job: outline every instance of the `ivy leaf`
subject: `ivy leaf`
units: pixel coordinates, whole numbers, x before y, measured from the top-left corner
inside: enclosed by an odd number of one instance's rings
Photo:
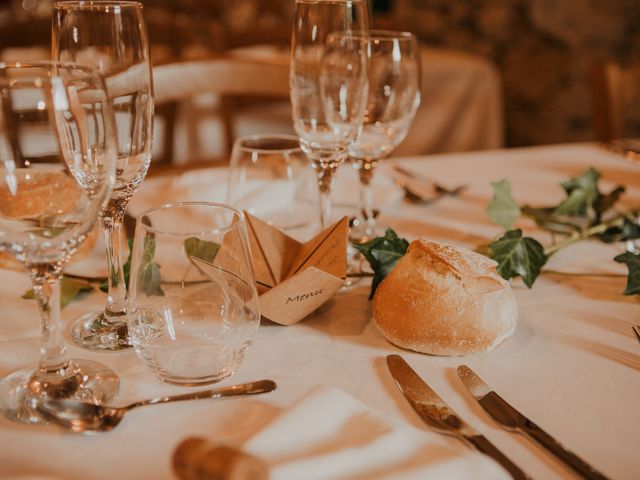
[[[160,269],[160,265],[153,261],[156,246],[154,237],[148,236],[144,238],[142,258],[138,272],[138,287],[147,295],[154,295],[163,296],[164,293],[161,287]]]
[[[377,288],[380,283],[393,268],[397,262],[406,252],[409,245],[408,241],[397,236],[393,229],[388,228],[384,236],[375,238],[365,243],[353,245],[356,250],[363,254],[374,272],[369,299],[373,298]]]
[[[610,243],[618,241],[625,241],[640,238],[640,225],[634,221],[627,218],[624,218],[622,226],[616,226],[608,228],[605,232],[599,235],[600,240],[606,243]]]
[[[619,185],[613,190],[607,194],[599,194],[595,201],[593,206],[596,214],[596,222],[599,222],[605,213],[612,208],[613,208],[620,198],[625,191],[626,190],[624,186]]]
[[[510,229],[521,213],[520,209],[511,195],[511,184],[506,180],[491,183],[494,190],[493,198],[487,207],[487,212],[492,221],[508,230]]]
[[[29,230],[29,232],[41,237],[46,238],[54,238],[63,233],[67,229],[63,228],[59,228],[51,227],[49,228],[40,228]]]
[[[554,207],[532,207],[528,205],[524,205],[521,209],[522,214],[527,217],[532,219],[539,227],[543,228],[555,233],[566,234],[571,234],[582,230],[588,227],[590,222],[583,217],[576,217],[564,216],[556,214]]]
[[[89,282],[77,279],[68,278],[63,276],[60,281],[60,288],[61,308],[64,308],[79,295],[84,292],[88,292],[94,289]],[[35,294],[33,290],[29,290],[22,295],[22,298],[27,299],[35,299]]]
[[[498,262],[497,272],[504,278],[508,280],[518,276],[522,277],[525,284],[531,288],[548,258],[545,254],[542,245],[533,238],[522,236],[522,230],[518,229],[506,232],[504,236],[489,245],[491,252],[491,257]]]
[[[138,275],[138,282],[141,286],[143,292],[147,295],[154,295],[163,296],[164,293],[160,285],[160,266],[155,262],[142,263]]]
[[[198,258],[208,263],[212,263],[220,247],[218,243],[202,240],[195,237],[189,237],[184,242],[184,247],[188,257],[193,257]]]
[[[626,252],[623,254],[619,255],[614,258],[615,261],[621,263],[625,263],[628,269],[627,285],[623,293],[625,295],[635,295],[640,294],[640,255],[637,255],[630,252]]]
[[[590,168],[585,173],[580,176],[571,179],[561,184],[567,194],[567,198],[555,208],[555,213],[561,215],[586,215],[589,209],[593,207],[594,203],[599,195],[597,183],[600,175],[595,169]]]
[[[126,261],[123,266],[123,271],[125,284],[128,289],[129,284],[131,264],[132,259],[133,245],[133,239],[128,239],[129,254]],[[102,292],[108,293],[108,280],[106,279],[101,282],[99,287]]]

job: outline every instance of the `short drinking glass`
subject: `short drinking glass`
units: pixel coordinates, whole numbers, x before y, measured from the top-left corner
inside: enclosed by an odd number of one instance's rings
[[[244,217],[241,212],[221,204],[201,202],[184,202],[157,207],[140,215],[136,227],[132,258],[128,328],[132,343],[138,355],[162,381],[185,385],[199,385],[218,381],[232,374],[241,362],[259,327],[260,315]]]
[[[247,211],[300,241],[306,241],[317,232],[317,197],[311,194],[313,190],[313,172],[300,146],[298,137],[290,135],[263,134],[238,138],[234,143],[230,163],[227,196],[227,203],[243,211]]]

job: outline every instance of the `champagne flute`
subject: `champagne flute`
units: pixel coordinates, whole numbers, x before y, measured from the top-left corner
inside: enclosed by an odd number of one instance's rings
[[[347,158],[349,144],[354,141],[362,125],[367,84],[366,71],[366,46],[359,38],[333,35],[340,32],[367,31],[370,23],[367,0],[296,0],[292,41],[290,75],[292,109],[295,132],[299,135],[301,146],[317,174],[320,197],[320,220],[321,228],[327,227],[331,219],[331,208],[330,193],[335,169]]]
[[[105,78],[108,93],[114,105],[117,139],[116,183],[110,201],[101,218],[107,247],[108,285],[107,303],[103,311],[86,313],[72,326],[72,339],[80,346],[94,350],[120,350],[130,346],[127,330],[127,291],[123,269],[122,238],[122,224],[127,204],[145,176],[151,159],[153,116],[152,80],[148,41],[140,3],[122,1],[63,1],[55,3],[53,15],[53,55],[55,59],[72,60],[97,66]]]
[[[420,103],[420,56],[416,38],[412,33],[380,30],[372,30],[362,36],[368,39],[368,95],[362,132],[350,146],[349,152],[353,166],[359,172],[359,202],[358,215],[350,234],[352,239],[361,242],[369,239],[376,234],[373,204],[372,179],[378,162],[388,156],[405,138]]]
[[[119,381],[115,373],[99,363],[83,360],[69,360],[65,353],[60,312],[60,278],[63,265],[87,237],[108,200],[114,177],[116,150],[114,116],[102,77],[92,68],[70,63],[43,62],[35,63],[0,64],[0,250],[11,254],[24,265],[31,278],[41,320],[41,341],[39,365],[14,372],[0,382],[0,413],[11,419],[25,423],[42,423],[34,408],[40,398],[74,398],[96,403],[105,403],[117,392]]]

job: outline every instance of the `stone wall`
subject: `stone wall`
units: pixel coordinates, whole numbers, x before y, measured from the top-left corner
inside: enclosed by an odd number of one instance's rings
[[[588,73],[591,62],[613,60],[625,63],[640,61],[640,0],[394,0],[388,20],[396,27],[413,31],[424,41],[430,44],[455,48],[487,56],[498,66],[502,76],[504,90],[507,144],[513,146],[587,140],[594,139]],[[640,107],[629,113],[631,128],[625,134],[640,136]]]

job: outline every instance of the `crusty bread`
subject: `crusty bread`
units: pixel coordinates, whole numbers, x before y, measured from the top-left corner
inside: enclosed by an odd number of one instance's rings
[[[390,342],[400,347],[424,353],[447,356],[462,355],[490,350],[514,333],[517,321],[517,304],[509,284],[497,274],[495,261],[471,251],[420,239],[411,243],[407,252],[378,287],[373,300],[374,321],[381,332]]]

